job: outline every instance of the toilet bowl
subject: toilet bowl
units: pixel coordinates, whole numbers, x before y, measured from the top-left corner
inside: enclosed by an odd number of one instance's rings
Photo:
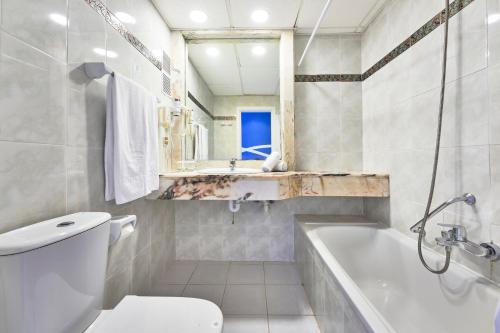
[[[5,333],[181,333],[218,333],[222,331],[223,318],[221,310],[214,304],[205,300],[191,298],[169,297],[151,297],[125,296],[114,309],[102,311],[102,307],[107,260],[111,216],[107,213],[88,212],[73,214],[41,222],[0,235],[0,332]]]

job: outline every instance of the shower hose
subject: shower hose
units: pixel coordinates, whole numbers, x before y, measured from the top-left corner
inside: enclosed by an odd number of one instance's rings
[[[425,226],[427,222],[433,198],[435,187],[440,148],[441,135],[443,112],[445,92],[447,61],[448,37],[449,15],[449,0],[445,0],[446,6],[444,16],[444,42],[442,66],[441,88],[440,93],[440,99],[437,130],[435,146],[435,150],[432,175],[429,193],[425,213],[419,233],[418,238],[418,253],[420,260],[425,268],[431,272],[437,274],[442,274],[448,270],[450,262],[451,247],[447,246],[445,248],[445,262],[442,268],[434,269],[428,265],[423,256],[422,249],[422,245],[425,235]]]

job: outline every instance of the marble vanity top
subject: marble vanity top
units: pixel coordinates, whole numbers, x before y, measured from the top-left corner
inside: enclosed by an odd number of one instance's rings
[[[206,174],[195,171],[189,172],[176,172],[161,174],[160,179],[160,190],[150,195],[150,199],[175,200],[245,200],[249,201],[268,200],[280,200],[305,196],[332,196],[355,197],[389,197],[389,174],[376,174],[349,172],[343,173],[296,171],[264,173],[236,174]]]

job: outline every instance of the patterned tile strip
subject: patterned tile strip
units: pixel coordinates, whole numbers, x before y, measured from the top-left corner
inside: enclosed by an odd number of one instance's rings
[[[354,74],[330,74],[308,75],[295,75],[295,82],[351,82],[364,81],[409,49],[440,26],[445,21],[445,9],[432,18],[409,37],[392,50],[364,73],[360,75]],[[450,16],[451,18],[475,0],[457,0],[450,4]]]
[[[214,120],[219,121],[236,121],[237,119],[237,117],[235,116],[216,116],[215,115]]]
[[[209,110],[193,95],[188,90],[188,98],[195,104],[214,121],[215,118]]]
[[[98,13],[105,18],[105,21],[115,29],[123,37],[133,46],[156,67],[161,70],[162,66],[161,61],[155,58],[150,50],[136,37],[130,32],[126,28],[120,21],[103,3],[98,0],[83,0]]]

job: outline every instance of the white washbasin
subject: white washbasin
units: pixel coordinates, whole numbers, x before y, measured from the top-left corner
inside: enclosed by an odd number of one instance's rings
[[[226,168],[207,168],[199,170],[198,172],[204,174],[252,174],[259,173],[263,172],[259,169],[251,168],[236,168],[232,170],[228,167]]]

